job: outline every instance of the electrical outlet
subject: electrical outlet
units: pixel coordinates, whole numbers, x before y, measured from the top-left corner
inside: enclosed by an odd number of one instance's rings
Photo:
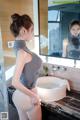
[[[8,48],[13,48],[14,44],[14,41],[8,41]]]

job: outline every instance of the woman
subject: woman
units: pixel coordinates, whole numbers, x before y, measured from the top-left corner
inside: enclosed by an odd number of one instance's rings
[[[33,32],[33,23],[31,19],[28,15],[20,15],[15,13],[10,17],[12,18],[12,22],[10,26],[10,29],[15,38],[14,48],[16,52],[17,59],[16,60],[16,67],[14,73],[14,75],[12,81],[12,87],[13,85],[16,89],[16,90],[13,94],[12,98],[15,105],[18,111],[19,116],[20,120],[41,120],[41,110],[39,97],[38,97],[36,89],[36,80],[38,76],[38,72],[41,66],[42,61],[41,60],[38,56],[29,50],[26,46],[26,41],[32,40],[33,38],[34,33]]]
[[[80,58],[80,21],[76,20],[75,20],[71,22],[69,26],[69,31],[70,31],[69,35],[68,40],[66,38],[63,42],[63,57],[76,58]]]

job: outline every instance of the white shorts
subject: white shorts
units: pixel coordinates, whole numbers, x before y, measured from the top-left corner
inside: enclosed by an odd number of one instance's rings
[[[34,107],[34,103],[33,105],[31,97],[27,95],[19,90],[16,90],[13,94],[12,99],[14,103],[17,108],[18,110],[18,108],[23,110],[26,111],[32,110]],[[33,89],[35,90],[31,90],[35,92],[37,90]]]

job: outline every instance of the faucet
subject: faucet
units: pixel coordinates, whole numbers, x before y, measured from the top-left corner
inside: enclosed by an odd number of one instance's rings
[[[53,64],[52,69],[52,71],[58,71],[56,70],[65,71],[68,69],[66,67],[62,66],[54,66]]]

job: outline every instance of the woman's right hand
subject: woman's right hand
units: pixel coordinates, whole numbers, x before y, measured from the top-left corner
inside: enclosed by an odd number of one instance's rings
[[[38,95],[34,94],[34,96],[30,99],[32,99],[32,103],[35,105],[37,105],[41,103],[41,100]]]

